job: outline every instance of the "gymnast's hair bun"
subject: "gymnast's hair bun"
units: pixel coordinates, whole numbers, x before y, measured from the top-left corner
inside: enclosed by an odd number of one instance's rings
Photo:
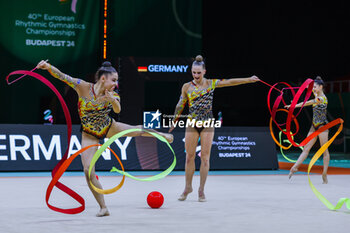
[[[321,77],[319,76],[318,76],[314,79],[317,80],[323,81]]]
[[[112,73],[117,72],[110,62],[108,61],[104,61],[98,71],[100,71],[100,72],[97,76],[99,77],[97,78],[95,79],[98,80],[103,73],[103,72]]]
[[[316,84],[324,86],[324,82],[320,76],[317,76],[314,81],[315,84],[316,82]]]
[[[111,67],[112,66],[110,62],[108,61],[106,61],[102,63],[102,67]]]
[[[195,59],[196,62],[203,62],[203,57],[201,55],[197,55]]]

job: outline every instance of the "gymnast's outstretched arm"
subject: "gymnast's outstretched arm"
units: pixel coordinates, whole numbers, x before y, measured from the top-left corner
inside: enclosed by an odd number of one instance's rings
[[[54,77],[64,82],[69,86],[78,91],[80,84],[84,82],[83,80],[75,78],[73,78],[70,76],[61,72],[61,71],[47,62],[43,60],[38,63],[37,68],[43,69],[44,70],[48,70],[49,73]]]
[[[234,86],[243,84],[252,83],[259,81],[259,78],[256,76],[252,76],[248,78],[235,78],[220,80],[217,85],[216,88],[223,87]]]
[[[313,100],[307,100],[309,101],[305,102],[304,107],[307,106],[313,105],[313,104],[317,103],[316,99],[311,99]],[[302,107],[303,103],[303,102],[296,104],[295,107],[296,108]],[[283,107],[289,109],[291,105],[286,105]]]

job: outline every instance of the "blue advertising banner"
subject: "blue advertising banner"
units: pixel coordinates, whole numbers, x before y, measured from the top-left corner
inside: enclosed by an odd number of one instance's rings
[[[5,124],[0,126],[0,171],[51,171],[61,158],[67,148],[66,125],[33,125]],[[254,169],[278,169],[276,148],[271,138],[267,127],[224,127],[216,129],[211,152],[210,166],[211,170]],[[168,147],[163,143],[154,138],[146,137],[124,137],[116,140],[111,147],[121,159],[126,170],[163,170],[169,167],[172,161],[172,154]],[[177,164],[174,170],[183,170],[184,168],[186,155],[184,145],[184,137],[185,133],[184,129],[175,129],[173,132],[175,141],[171,144],[176,154],[177,160]],[[108,171],[114,166],[119,167],[118,163],[110,151],[106,150],[102,155],[96,165],[96,170],[104,171]],[[81,149],[81,134],[79,125],[74,125],[69,150],[70,155]],[[75,171],[82,171],[81,161],[78,157],[71,165],[68,170]],[[196,151],[196,162],[197,168],[199,168],[201,147],[199,141]]]

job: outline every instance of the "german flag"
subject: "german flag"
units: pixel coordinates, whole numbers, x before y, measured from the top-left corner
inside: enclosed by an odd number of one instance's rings
[[[147,67],[145,66],[139,66],[138,68],[138,72],[147,72]]]

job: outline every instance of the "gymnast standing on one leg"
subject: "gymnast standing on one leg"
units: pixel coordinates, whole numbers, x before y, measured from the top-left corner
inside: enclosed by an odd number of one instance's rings
[[[309,131],[308,136],[317,130],[322,126],[326,125],[328,123],[327,118],[327,109],[328,101],[323,91],[324,83],[321,77],[317,76],[314,81],[313,92],[315,96],[315,99],[310,100],[306,102],[304,106],[312,105],[313,109],[313,116],[312,125]],[[289,180],[295,172],[297,172],[299,167],[307,157],[310,151],[317,139],[317,136],[308,142],[304,147],[303,151],[300,155],[297,161],[290,170]],[[327,174],[328,167],[329,165],[330,157],[328,149],[326,149],[323,155],[323,173],[322,175],[323,183],[326,184],[328,183]],[[328,140],[328,135],[329,131],[327,130],[317,135],[320,141],[320,145],[323,146]],[[303,103],[298,103],[295,107],[301,107]],[[285,108],[289,108],[291,106],[286,104]]]
[[[183,85],[180,98],[175,110],[175,117],[174,122],[176,122],[181,114],[188,101],[190,120],[202,121],[202,122],[213,118],[212,107],[213,96],[215,88],[233,86],[243,84],[252,83],[260,80],[255,76],[247,78],[236,78],[223,80],[215,79],[208,79],[203,76],[206,74],[205,65],[202,55],[198,55],[192,65],[192,72],[193,80]],[[192,181],[195,170],[195,161],[196,147],[200,136],[201,141],[201,154],[200,177],[200,185],[198,191],[198,201],[202,202],[206,201],[204,189],[209,169],[210,154],[214,133],[214,128],[212,127],[205,128],[191,127],[187,127],[185,134],[185,147],[186,153],[185,176],[185,189],[178,199],[178,200],[182,201],[186,200],[188,194],[192,192]],[[170,132],[174,129],[173,127],[168,131]]]
[[[117,122],[108,115],[112,110],[116,113],[121,112],[120,98],[118,94],[114,91],[117,85],[118,75],[117,71],[112,67],[110,62],[104,62],[95,74],[96,83],[87,82],[80,79],[70,77],[70,76],[63,73],[53,66],[42,59],[36,67],[48,71],[52,76],[64,82],[75,90],[79,96],[78,105],[78,110],[81,121],[82,131],[82,140],[81,144],[83,148],[94,144],[98,144],[100,139],[109,138],[119,132],[129,129],[133,129],[137,128],[142,129],[142,126],[133,126],[118,122]],[[86,179],[89,187],[100,207],[100,211],[95,215],[99,217],[110,215],[106,206],[103,195],[97,192],[91,187],[88,176],[90,163],[98,147],[93,147],[82,153],[81,158]],[[91,173],[90,179],[94,186],[103,189],[95,174],[95,167]],[[131,137],[138,136],[153,136],[143,131],[138,132],[133,132],[126,135]],[[157,133],[166,138],[167,141],[171,143],[173,140],[173,134]]]

